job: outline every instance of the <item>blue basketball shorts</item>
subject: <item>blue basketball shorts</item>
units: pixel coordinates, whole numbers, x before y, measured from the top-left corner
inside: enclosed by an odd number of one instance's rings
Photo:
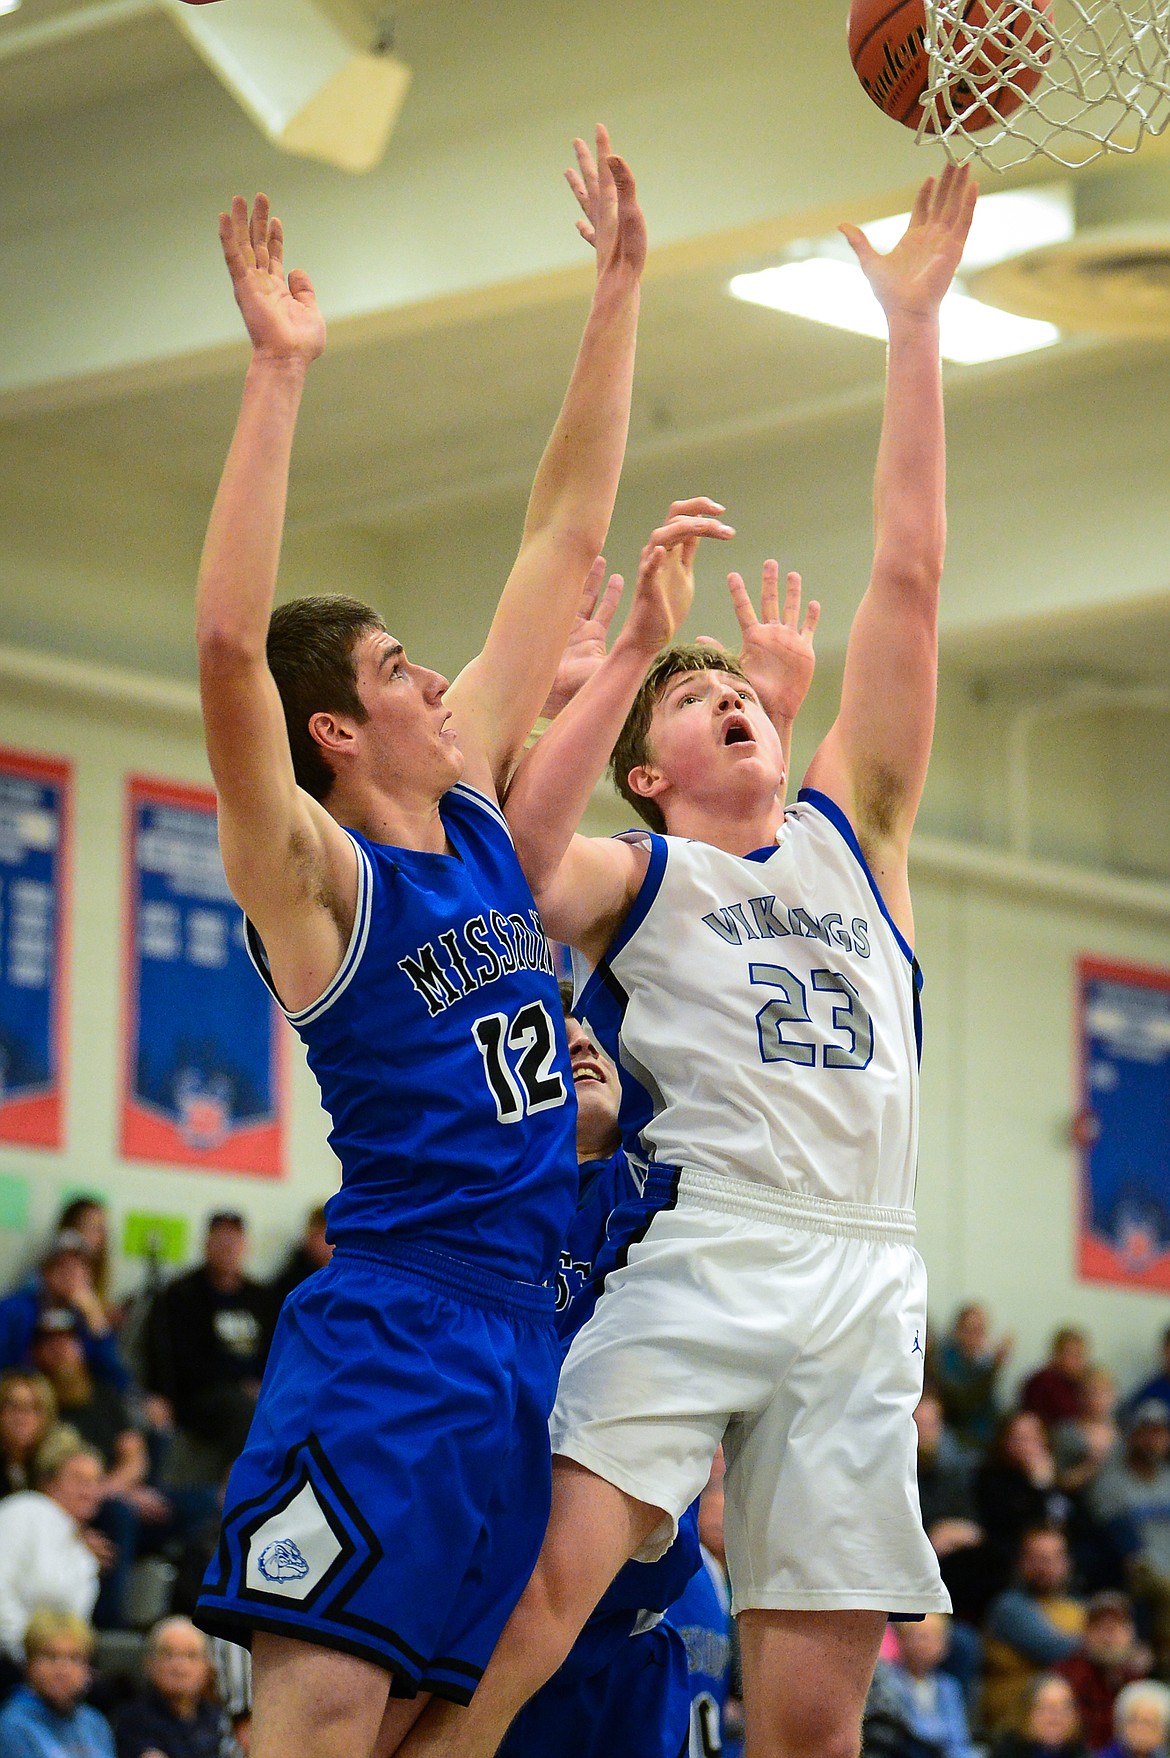
[[[552,1486],[547,1421],[560,1367],[551,1289],[511,1281],[428,1250],[371,1240],[370,1249],[338,1248],[331,1263],[295,1289],[283,1306],[248,1441],[229,1478],[219,1549],[207,1572],[195,1619],[203,1630],[247,1646],[253,1631],[271,1632],[357,1655],[391,1672],[391,1695],[411,1697],[423,1690],[466,1704],[535,1563],[547,1521]]]
[[[627,1637],[605,1667],[585,1679],[555,1675],[521,1710],[500,1747],[496,1758],[687,1758],[690,1737],[691,1701],[685,1644],[676,1630],[665,1622],[640,1634]]]

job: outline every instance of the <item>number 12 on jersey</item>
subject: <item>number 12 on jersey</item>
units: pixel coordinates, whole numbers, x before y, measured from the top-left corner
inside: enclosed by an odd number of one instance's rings
[[[506,1124],[564,1104],[568,1095],[560,1072],[554,1066],[556,1043],[552,1022],[542,1002],[533,1001],[520,1008],[510,1021],[502,1012],[482,1016],[472,1025],[472,1034],[481,1055],[499,1121]],[[514,1052],[512,1060],[505,1052]]]

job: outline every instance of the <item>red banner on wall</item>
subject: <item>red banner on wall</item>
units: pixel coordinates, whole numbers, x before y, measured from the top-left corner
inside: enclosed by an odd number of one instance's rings
[[[0,1142],[59,1149],[64,1145],[64,1060],[71,845],[71,767],[66,761],[0,747]]]
[[[284,1162],[284,1068],[287,1028],[246,952],[241,914],[229,891],[218,849],[215,795],[210,789],[134,776],[128,781],[124,941],[124,1080],[120,1147],[124,1157],[264,1176],[281,1176]]]

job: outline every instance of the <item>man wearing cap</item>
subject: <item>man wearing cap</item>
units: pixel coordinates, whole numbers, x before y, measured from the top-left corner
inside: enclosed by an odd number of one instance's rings
[[[1103,1470],[1092,1487],[1089,1500],[1094,1516],[1110,1527],[1126,1560],[1127,1571],[1134,1598],[1146,1606],[1160,1668],[1170,1667],[1170,1406],[1157,1399],[1145,1399],[1137,1405],[1128,1419],[1125,1458]]]
[[[244,1273],[247,1239],[243,1216],[225,1210],[209,1217],[202,1263],[170,1283],[155,1300],[148,1322],[146,1344],[146,1382],[150,1391],[170,1401],[177,1425],[220,1450],[225,1467],[239,1453],[247,1436],[271,1339],[271,1297],[267,1288]]]
[[[91,1253],[81,1233],[64,1230],[51,1241],[37,1272],[19,1290],[0,1301],[0,1370],[29,1365],[31,1344],[40,1312],[47,1308],[68,1308],[77,1315],[78,1329],[90,1374],[124,1392],[130,1384],[130,1374],[121,1359],[107,1315],[94,1285]]]
[[[1121,1688],[1135,1680],[1148,1676],[1154,1660],[1151,1652],[1137,1640],[1131,1603],[1124,1593],[1103,1590],[1088,1600],[1080,1649],[1055,1669],[1069,1681],[1076,1699],[1084,1741],[1092,1752],[1098,1752],[1109,1744],[1113,1733],[1113,1707]]]

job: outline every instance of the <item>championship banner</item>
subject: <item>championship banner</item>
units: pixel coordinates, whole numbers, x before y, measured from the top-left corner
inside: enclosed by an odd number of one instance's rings
[[[1082,1194],[1078,1269],[1083,1278],[1132,1288],[1170,1290],[1170,971],[1087,958],[1078,961],[1082,1098],[1075,1132],[1082,1155]]]
[[[128,786],[124,952],[124,1086],[121,1117],[121,1153],[127,1158],[263,1176],[282,1175],[284,1124],[283,1086],[284,1024],[246,952],[241,914],[228,889],[217,842],[215,795],[207,789],[131,776]]]
[[[69,763],[0,747],[0,1142],[59,1149],[64,1145],[63,1053],[70,842],[71,773]]]

